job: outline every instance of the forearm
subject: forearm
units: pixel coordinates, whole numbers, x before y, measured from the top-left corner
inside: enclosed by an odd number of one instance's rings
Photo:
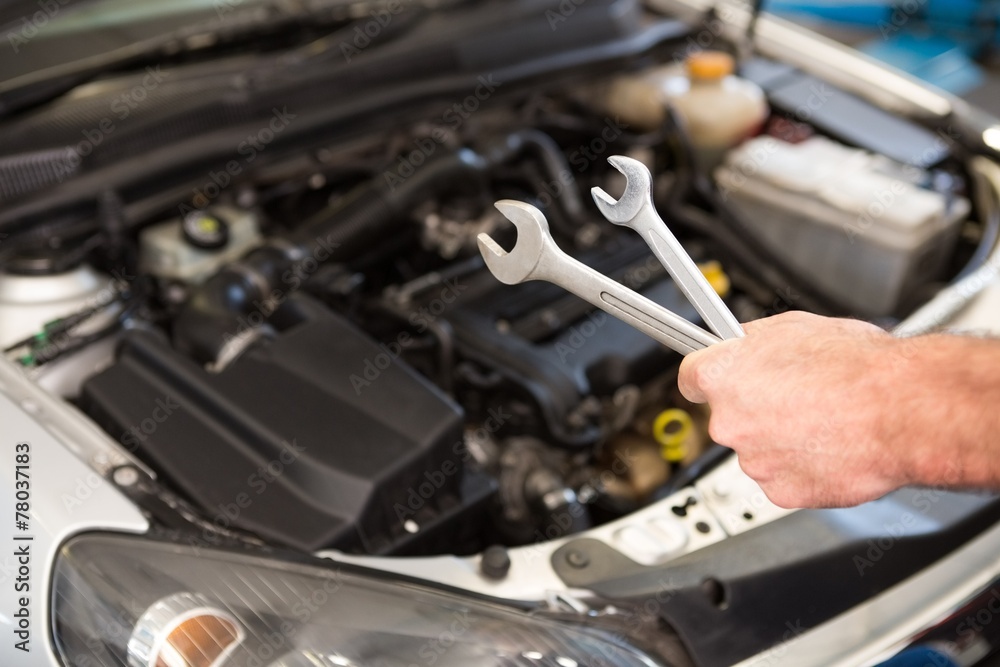
[[[745,324],[747,335],[691,354],[682,363],[678,380],[682,393],[693,402],[708,402],[712,410],[709,427],[713,439],[735,450],[741,469],[758,483],[771,500],[782,507],[821,507],[853,505],[877,498],[901,486],[918,484],[954,488],[1000,488],[1000,341],[943,335],[898,339],[863,321],[817,317],[806,313],[789,313]]]
[[[884,435],[886,442],[905,462],[911,482],[923,485],[972,488],[1000,487],[1000,341],[961,336],[935,335],[895,341],[892,352],[886,360],[890,370],[884,374],[888,381],[884,387],[887,409]]]

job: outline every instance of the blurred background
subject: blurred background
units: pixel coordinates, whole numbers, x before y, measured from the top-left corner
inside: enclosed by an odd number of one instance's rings
[[[765,0],[764,9],[809,26],[826,35],[855,47],[996,114],[1000,114],[1000,62],[996,47],[1000,38],[1000,2],[978,0],[905,0],[831,1]]]

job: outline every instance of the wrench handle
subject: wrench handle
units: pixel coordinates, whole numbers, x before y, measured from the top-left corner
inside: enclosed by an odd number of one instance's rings
[[[745,335],[741,325],[661,218],[649,207],[642,212],[649,217],[642,226],[643,235],[652,252],[667,270],[681,291],[686,296],[709,327],[723,339],[738,338]]]
[[[544,272],[535,277],[558,285],[682,355],[705,348],[722,340],[660,305],[570,257],[566,256],[560,264],[560,270],[555,273]]]

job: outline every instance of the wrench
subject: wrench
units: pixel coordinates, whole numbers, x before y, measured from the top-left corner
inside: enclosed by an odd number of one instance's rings
[[[494,205],[517,228],[517,239],[513,249],[508,253],[486,233],[480,233],[477,237],[478,246],[486,264],[495,277],[505,284],[512,285],[532,280],[543,280],[560,286],[683,355],[719,342],[720,339],[683,318],[567,255],[559,249],[552,237],[547,221],[541,211],[528,204],[512,200],[500,200]]]
[[[592,188],[593,199],[603,215],[612,223],[631,228],[641,235],[657,258],[664,266],[680,289],[711,329],[723,339],[737,338],[745,335],[740,324],[657,213],[653,205],[651,195],[651,176],[647,167],[637,160],[622,156],[610,156],[607,161],[627,178],[627,184],[623,196],[617,201],[599,187]]]

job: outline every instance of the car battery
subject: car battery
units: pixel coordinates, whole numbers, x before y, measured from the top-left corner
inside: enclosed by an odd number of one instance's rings
[[[817,135],[794,145],[766,135],[745,142],[731,151],[714,174],[721,196],[738,218],[758,234],[767,247],[798,270],[811,275],[817,284],[863,317],[892,315],[918,286],[940,277],[971,207],[968,200],[921,187],[930,177],[924,169],[895,162]]]

